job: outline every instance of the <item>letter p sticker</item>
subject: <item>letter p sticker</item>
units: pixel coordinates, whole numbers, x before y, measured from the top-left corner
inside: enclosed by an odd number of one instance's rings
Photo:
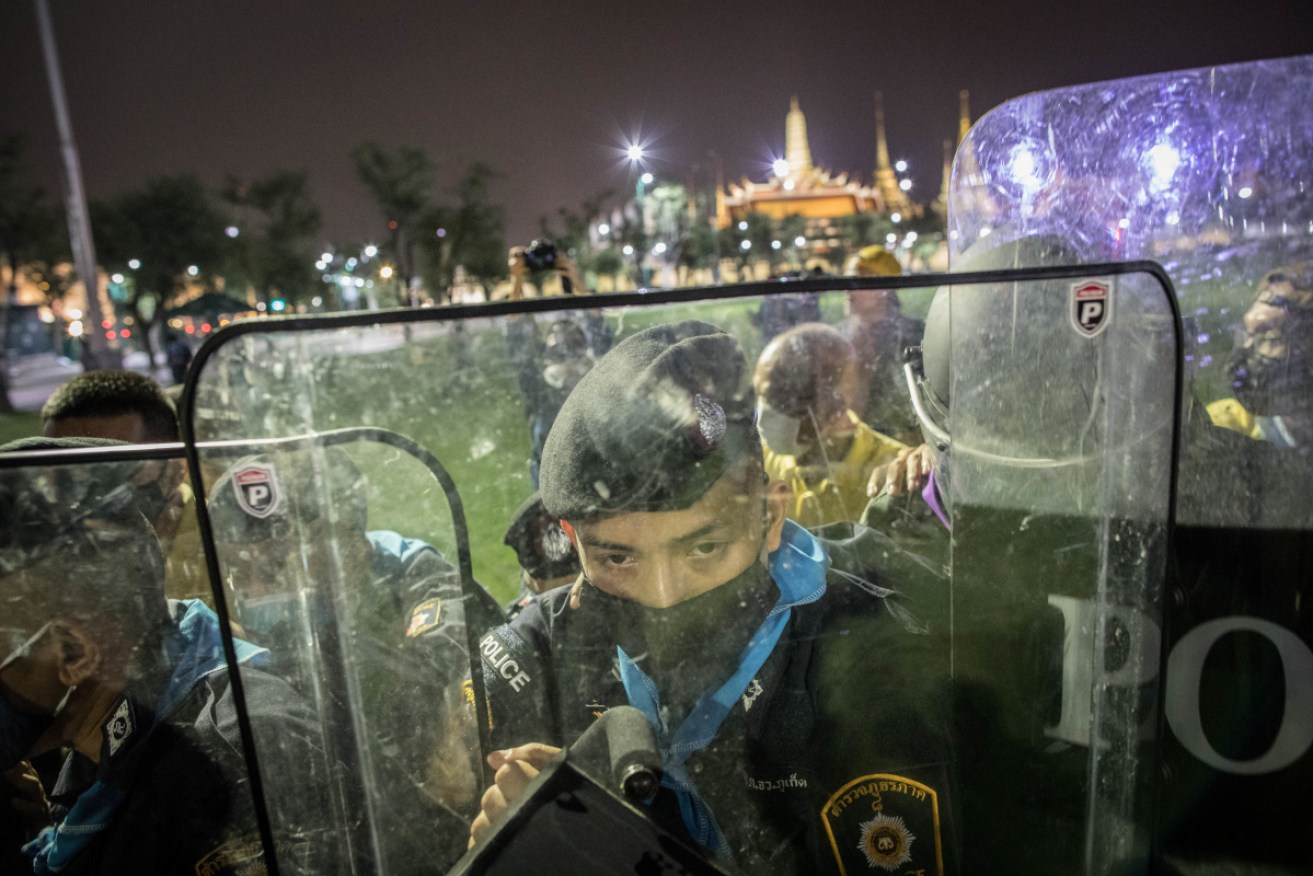
[[[1073,327],[1083,336],[1093,338],[1099,334],[1106,328],[1111,308],[1110,285],[1101,281],[1089,280],[1076,283],[1071,287],[1071,314]]]

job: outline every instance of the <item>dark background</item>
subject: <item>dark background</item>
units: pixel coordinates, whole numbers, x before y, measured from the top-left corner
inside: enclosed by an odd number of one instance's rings
[[[607,189],[627,192],[633,177],[621,151],[629,138],[640,136],[653,152],[650,168],[660,177],[706,185],[712,181],[708,149],[721,154],[727,179],[763,178],[784,145],[784,117],[793,94],[802,102],[815,163],[869,180],[875,159],[872,91],[883,91],[891,157],[910,161],[916,201],[929,202],[939,190],[943,140],[956,134],[959,89],[970,89],[973,116],[1022,93],[1084,82],[1313,51],[1313,8],[1307,0],[1164,2],[874,2],[633,2],[476,2],[380,0],[357,2],[50,0],[87,194],[101,198],[160,174],[197,172],[208,184],[285,169],[306,171],[325,216],[324,241],[382,240],[384,220],[354,173],[349,150],[366,139],[423,147],[437,160],[444,189],[470,159],[485,159],[506,175],[493,194],[507,207],[508,242],[533,237],[539,217]],[[56,132],[32,2],[9,0],[0,5],[0,134],[23,132],[32,169],[53,196],[61,190]]]

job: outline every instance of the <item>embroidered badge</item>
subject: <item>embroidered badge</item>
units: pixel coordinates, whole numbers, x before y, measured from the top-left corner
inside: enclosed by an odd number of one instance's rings
[[[546,524],[542,530],[541,539],[542,555],[551,562],[558,562],[568,557],[573,550],[570,540],[558,522],[553,521]]]
[[[821,814],[840,873],[851,874],[870,871],[944,873],[942,842],[937,793],[929,786],[906,777],[890,774],[871,774],[849,781],[828,799]]]
[[[281,490],[273,467],[265,464],[251,463],[234,472],[232,481],[238,505],[246,514],[258,518],[265,518],[275,511],[281,501]]]
[[[759,679],[754,678],[749,684],[742,697],[743,705],[745,712],[751,709],[757,698],[760,696],[764,689]]]
[[[413,638],[420,636],[439,625],[441,614],[441,599],[433,598],[422,602],[415,606],[406,633],[406,637]]]
[[[723,407],[713,400],[698,393],[693,400],[693,406],[697,419],[696,425],[690,429],[689,438],[695,449],[705,454],[714,451],[723,439],[727,428],[727,419]]]
[[[108,745],[108,754],[112,758],[135,731],[135,724],[131,706],[126,697],[121,699],[118,705],[111,714],[103,729]]]

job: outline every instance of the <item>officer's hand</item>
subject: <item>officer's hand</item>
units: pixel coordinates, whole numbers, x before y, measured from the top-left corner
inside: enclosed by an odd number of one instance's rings
[[[525,247],[521,246],[511,247],[508,256],[508,267],[512,282],[512,289],[511,296],[512,300],[518,300],[523,297],[523,283],[530,272],[524,258]]]
[[[569,279],[571,288],[571,294],[579,295],[586,294],[587,290],[584,284],[584,278],[577,265],[564,251],[558,250],[555,265],[558,274],[564,279]]]
[[[46,797],[40,780],[33,766],[27,761],[21,761],[19,764],[2,773],[10,807],[23,821],[29,835],[34,836],[44,827],[51,823],[50,805]]]
[[[931,455],[928,445],[923,444],[914,448],[901,449],[893,461],[872,471],[867,487],[867,496],[873,497],[886,493],[892,496],[898,496],[904,492],[911,493],[923,488],[929,477],[931,470]]]
[[[469,848],[481,840],[504,818],[510,806],[522,796],[528,784],[542,769],[562,756],[562,749],[541,743],[531,743],[514,748],[492,752],[487,757],[487,762],[495,771],[494,784],[486,790],[481,800],[481,811],[471,824]]]

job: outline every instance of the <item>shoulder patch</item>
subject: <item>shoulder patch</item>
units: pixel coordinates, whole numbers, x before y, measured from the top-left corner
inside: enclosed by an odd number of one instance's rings
[[[249,872],[263,872],[264,868],[263,848],[258,833],[230,840],[217,847],[195,863],[195,876],[226,876]]]
[[[414,607],[406,632],[407,637],[414,638],[422,635],[438,626],[441,618],[441,598],[432,598],[421,602]]]
[[[880,871],[891,872],[907,870],[942,876],[944,869],[940,818],[937,795],[933,788],[908,778],[891,774],[871,774],[851,780],[829,797],[820,814],[841,874]]]

